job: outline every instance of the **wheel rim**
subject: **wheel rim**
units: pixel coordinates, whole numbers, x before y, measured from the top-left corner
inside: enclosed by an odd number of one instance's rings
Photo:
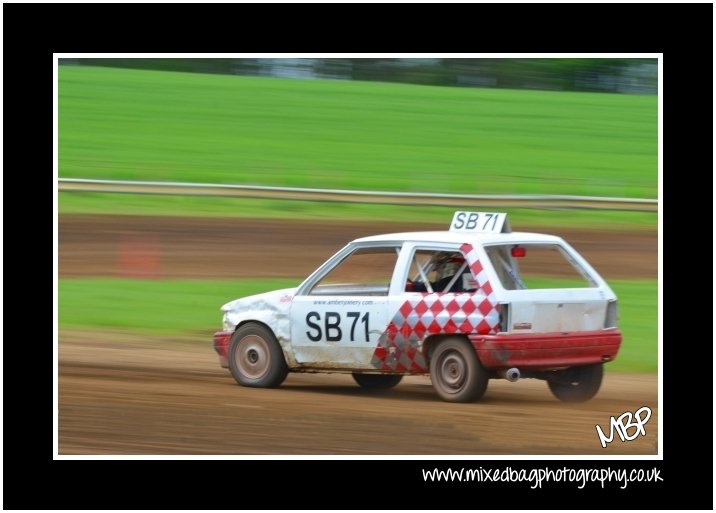
[[[439,378],[444,390],[448,393],[458,393],[463,387],[467,377],[467,365],[463,357],[458,352],[449,352],[440,359],[438,370]]]
[[[234,357],[238,368],[243,375],[251,379],[259,379],[268,371],[269,365],[269,349],[267,343],[260,337],[256,335],[247,335],[239,341]]]

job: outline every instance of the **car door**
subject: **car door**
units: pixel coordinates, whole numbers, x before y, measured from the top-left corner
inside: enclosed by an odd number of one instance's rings
[[[389,292],[400,250],[400,244],[373,245],[347,247],[344,254],[339,253],[303,285],[299,289],[291,304],[291,343],[297,363],[307,368],[347,370],[356,369],[372,369],[371,360],[376,347],[388,323],[388,308]]]
[[[478,310],[463,307],[472,300],[476,287],[465,258],[456,243],[443,243],[405,242],[397,267],[401,271],[396,273],[388,303],[389,320],[385,335],[380,340],[373,355],[372,366],[384,372],[415,373],[428,373],[428,363],[423,350],[423,343],[427,336],[444,333],[455,333],[477,324],[482,317]]]

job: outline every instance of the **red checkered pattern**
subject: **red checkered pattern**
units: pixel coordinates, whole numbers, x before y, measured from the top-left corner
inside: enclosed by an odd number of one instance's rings
[[[464,244],[460,247],[478,287],[474,292],[463,293],[423,293],[404,302],[381,336],[371,361],[372,365],[384,371],[403,372],[427,372],[427,363],[422,351],[422,342],[428,335],[457,333],[472,334],[493,334],[498,331],[499,321],[499,307],[488,279],[472,245]]]

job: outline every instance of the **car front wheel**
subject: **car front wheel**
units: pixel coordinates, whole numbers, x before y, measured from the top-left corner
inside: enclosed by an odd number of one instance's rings
[[[232,336],[229,349],[229,367],[232,375],[237,382],[244,386],[268,388],[279,386],[285,379],[288,372],[288,368],[281,348],[273,333],[267,328],[259,324],[250,323],[240,327]]]
[[[430,374],[433,386],[437,393],[443,400],[451,402],[471,402],[480,399],[485,393],[488,383],[488,376],[478,359],[474,349],[468,341],[462,338],[449,338],[440,342],[435,349],[430,360]]]
[[[601,386],[603,375],[603,364],[585,365],[584,366],[572,367],[562,371],[555,372],[554,377],[548,380],[548,386],[555,397],[561,401],[566,402],[583,402],[593,398],[597,393]]]

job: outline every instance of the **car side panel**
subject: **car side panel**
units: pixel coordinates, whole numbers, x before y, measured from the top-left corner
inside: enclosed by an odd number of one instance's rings
[[[371,358],[375,348],[387,325],[388,296],[325,296],[298,296],[294,298],[291,307],[291,338],[297,364],[303,367],[310,368],[345,370],[371,369]]]

